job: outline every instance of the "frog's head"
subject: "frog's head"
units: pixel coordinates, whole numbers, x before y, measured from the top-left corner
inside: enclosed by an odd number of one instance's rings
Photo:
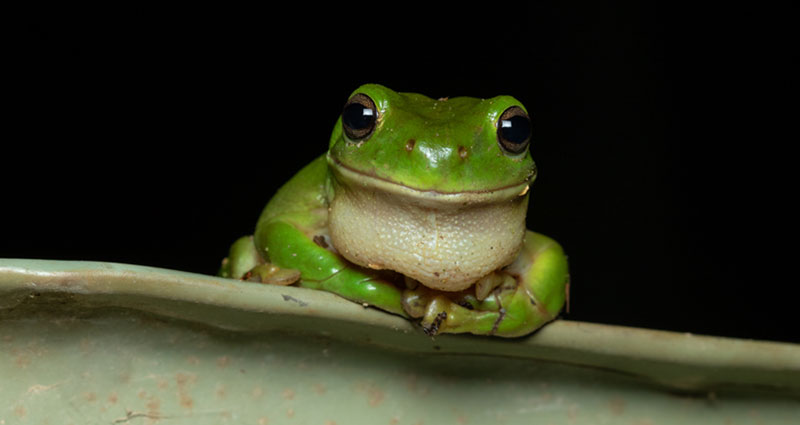
[[[512,262],[523,242],[529,185],[536,176],[536,169],[528,149],[531,133],[531,123],[524,106],[510,96],[481,99],[462,97],[434,100],[419,94],[397,93],[381,85],[369,84],[358,88],[349,98],[331,136],[328,158],[333,180],[329,225],[334,246],[349,260],[366,267],[395,270],[432,288],[447,291],[461,291],[483,276]]]
[[[419,94],[397,93],[381,85],[369,84],[359,88],[349,98],[331,136],[329,155],[332,166],[420,191],[430,191],[445,194],[491,192],[506,188],[524,188],[535,176],[536,169],[528,149],[531,132],[531,123],[524,106],[513,97],[503,96],[486,99],[463,97],[435,100]]]

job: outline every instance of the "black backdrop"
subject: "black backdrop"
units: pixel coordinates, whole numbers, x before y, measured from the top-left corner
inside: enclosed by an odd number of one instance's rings
[[[744,11],[667,7],[656,4],[587,4],[522,6],[498,3],[469,10],[388,5],[386,10],[303,7],[251,11],[187,10],[119,11],[29,18],[17,34],[7,67],[16,73],[8,86],[13,92],[2,156],[3,192],[0,227],[0,257],[115,261],[213,274],[233,239],[251,232],[258,214],[275,189],[305,163],[324,152],[332,126],[348,94],[363,82],[378,82],[398,90],[420,92],[433,97],[514,95],[530,109],[536,125],[532,153],[541,173],[533,187],[528,227],[559,239],[570,256],[573,284],[569,319],[708,334],[800,342],[794,306],[793,240],[788,220],[796,192],[783,174],[784,146],[797,141],[771,132],[796,120],[790,105],[795,83],[782,61],[792,53],[779,47],[785,29],[775,17]]]

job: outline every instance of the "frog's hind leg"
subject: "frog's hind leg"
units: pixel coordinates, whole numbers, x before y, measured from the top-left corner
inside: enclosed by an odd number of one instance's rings
[[[222,277],[237,279],[242,279],[244,275],[258,265],[264,263],[264,261],[256,249],[253,240],[253,236],[243,236],[235,241],[231,246],[229,250],[228,256],[223,259],[218,275]]]
[[[220,269],[218,275],[223,277],[258,282],[267,284],[286,285],[290,285],[296,282],[300,279],[300,271],[293,269],[281,268],[265,261],[256,248],[252,236],[246,236],[240,238],[232,244],[228,257],[224,258]]]

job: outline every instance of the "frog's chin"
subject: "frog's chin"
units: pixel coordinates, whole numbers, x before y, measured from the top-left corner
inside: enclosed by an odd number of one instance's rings
[[[513,262],[523,244],[528,196],[528,183],[484,191],[449,193],[415,189],[396,183],[363,174],[332,161],[332,196],[330,200],[328,223],[332,242],[338,252],[351,262],[368,268],[393,270],[418,281],[427,287],[443,291],[459,291],[467,288],[482,277]]]
[[[340,182],[353,187],[358,187],[367,190],[377,190],[411,202],[430,207],[454,205],[467,205],[508,201],[527,195],[529,189],[530,179],[505,186],[478,190],[469,190],[449,192],[444,192],[433,189],[416,188],[398,182],[368,174],[346,165],[328,154],[328,162],[335,178]]]

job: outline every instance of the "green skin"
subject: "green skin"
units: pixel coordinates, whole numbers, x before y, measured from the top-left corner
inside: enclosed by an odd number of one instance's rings
[[[279,190],[266,206],[257,223],[254,235],[241,238],[234,243],[220,271],[221,276],[281,285],[294,284],[306,288],[326,290],[353,301],[412,319],[419,319],[425,333],[467,333],[513,337],[529,334],[556,317],[566,301],[568,285],[567,260],[560,245],[548,237],[529,231],[524,231],[524,241],[515,260],[492,273],[496,282],[488,296],[476,297],[474,287],[456,292],[447,292],[430,289],[391,270],[391,264],[376,270],[354,264],[338,253],[328,237],[329,204],[337,196],[336,167],[344,166],[366,176],[390,182],[425,193],[477,193],[521,185],[526,207],[528,185],[536,178],[535,166],[528,149],[516,154],[507,153],[498,143],[497,120],[502,112],[512,106],[524,107],[512,97],[502,96],[484,100],[464,97],[434,100],[418,94],[398,93],[379,85],[368,84],[353,92],[368,95],[374,102],[378,113],[377,126],[366,141],[352,142],[343,131],[342,117],[338,119],[331,136],[328,153],[319,157],[302,169]],[[408,140],[416,141],[410,150]]]

